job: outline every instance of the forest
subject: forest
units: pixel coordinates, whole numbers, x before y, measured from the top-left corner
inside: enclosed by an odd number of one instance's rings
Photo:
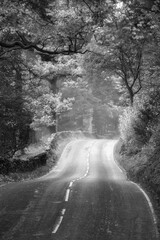
[[[122,150],[122,155],[137,156],[142,153],[146,161],[159,151],[160,122],[159,118],[160,110],[160,57],[160,0],[153,1],[149,0],[144,1],[136,0],[125,1],[113,0],[12,0],[1,0],[0,5],[0,133],[0,157],[10,159],[18,149],[23,149],[29,144],[37,141],[37,137],[42,138],[44,134],[62,131],[78,130],[87,131],[101,137],[106,137],[112,134],[119,134],[123,143]]]
[[[128,1],[124,0],[0,0],[0,161],[1,175],[7,174],[9,164],[17,151],[23,151],[29,145],[43,140],[43,137],[57,132],[78,131],[92,133],[100,138],[120,137],[120,149],[118,155],[120,163],[127,172],[129,178],[141,184],[151,195],[157,215],[160,219],[160,138],[160,33],[160,0],[132,0]],[[19,174],[15,177],[19,180]]]
[[[108,139],[115,138],[119,139],[115,153],[117,160],[126,172],[127,178],[141,185],[147,192],[153,203],[157,218],[159,230],[160,230],[160,91],[160,0],[29,0],[0,0],[0,7],[0,183],[30,179],[42,175],[50,170],[54,163],[46,167],[46,153],[42,152],[41,159],[38,165],[45,165],[46,169],[41,169],[31,176],[31,170],[36,169],[35,158],[31,159],[30,164],[18,167],[18,162],[14,164],[13,160],[17,153],[23,154],[30,145],[40,143],[46,143],[48,137],[55,133],[57,141],[62,140],[67,136],[72,137],[72,131],[77,134],[84,132],[87,136],[92,134],[98,138]],[[19,174],[25,170],[29,172],[29,177]],[[57,147],[56,142],[52,142],[52,149]],[[58,157],[52,152],[54,161]],[[10,170],[18,174],[9,175]]]

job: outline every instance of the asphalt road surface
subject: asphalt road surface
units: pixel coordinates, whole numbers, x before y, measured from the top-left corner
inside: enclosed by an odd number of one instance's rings
[[[156,220],[151,202],[145,192],[136,184],[127,180],[125,173],[120,168],[115,161],[113,155],[113,149],[116,141],[110,140],[78,140],[68,144],[64,150],[60,159],[56,167],[48,174],[36,180],[19,183],[11,183],[0,187],[0,239],[3,240],[158,240],[158,235],[156,225]]]

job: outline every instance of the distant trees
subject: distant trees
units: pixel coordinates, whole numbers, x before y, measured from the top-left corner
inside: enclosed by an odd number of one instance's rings
[[[101,52],[104,57],[106,63],[105,68],[108,69],[108,73],[112,76],[119,76],[121,79],[121,86],[128,97],[129,101],[126,101],[127,104],[133,105],[136,95],[139,94],[146,85],[146,81],[150,81],[146,77],[150,70],[153,72],[151,69],[155,60],[156,51],[159,51],[157,47],[159,40],[159,30],[158,10],[159,6],[156,0],[152,6],[148,5],[147,6],[139,1],[131,1],[127,2],[125,0],[123,4],[112,4],[112,10],[107,14],[103,20],[103,24],[96,27],[94,34],[95,41]]]
[[[85,44],[85,38],[88,33],[88,26],[79,10],[75,8],[67,8],[63,6],[57,1],[29,1],[1,1],[0,6],[0,22],[1,26],[0,31],[0,57],[1,65],[0,69],[1,81],[1,92],[0,97],[1,117],[0,121],[1,127],[1,134],[0,139],[2,148],[1,155],[12,155],[18,148],[23,148],[28,141],[30,128],[37,130],[43,127],[48,127],[55,131],[57,122],[57,117],[62,111],[70,109],[72,104],[72,99],[69,98],[65,99],[58,88],[58,82],[62,81],[68,75],[70,75],[68,68],[62,63],[60,58],[56,59],[56,55],[62,54],[67,55],[83,51],[82,49]]]
[[[83,60],[83,56],[81,55],[77,55],[75,56],[64,56],[59,58],[59,62],[61,70],[61,75],[59,79],[58,85],[60,89],[60,92],[62,92],[62,99],[70,99],[72,104],[72,107],[62,113],[58,114],[58,130],[65,130],[80,129],[84,129],[84,119],[92,107],[92,106],[95,101],[94,97],[93,97],[88,85],[88,81],[84,78],[85,73],[82,64]]]
[[[130,8],[123,4],[120,8],[118,4],[106,18],[103,25],[96,30],[95,34],[95,38],[98,45],[101,46],[103,52],[105,56],[104,57],[106,61],[106,67],[112,76],[120,76],[122,85],[127,93],[130,100],[130,104],[133,105],[134,97],[137,93],[138,94],[142,87],[142,72],[141,74],[143,62],[142,60],[143,58],[144,44],[145,40],[143,35],[138,32],[139,31],[135,32],[134,21],[135,20],[131,18],[133,14]]]
[[[107,62],[106,57],[102,54],[98,52],[101,48],[97,45],[97,54],[93,53],[88,53],[84,58],[84,62],[85,76],[84,78],[88,80],[88,84],[90,88],[92,91],[92,95],[97,99],[96,103],[92,105],[93,113],[93,125],[94,131],[98,134],[103,135],[107,134],[108,131],[116,131],[118,127],[118,116],[119,108],[118,108],[120,100],[121,93],[120,86],[120,79],[115,76],[111,75],[110,72],[106,66],[107,65],[106,60]]]
[[[148,1],[144,2],[138,1],[107,1],[87,0],[83,1],[61,0],[34,1],[30,0],[24,1],[0,1],[0,64],[1,87],[0,92],[1,104],[1,124],[9,129],[14,128],[15,134],[13,145],[13,152],[17,149],[23,147],[28,138],[27,136],[29,127],[35,130],[45,126],[53,131],[67,129],[85,128],[87,117],[94,127],[97,134],[105,134],[110,130],[116,129],[118,124],[118,116],[122,108],[131,105],[131,112],[127,111],[121,119],[121,127],[124,118],[129,119],[133,122],[139,111],[137,101],[143,103],[149,99],[143,96],[150,95],[159,85],[160,63],[159,59],[160,47],[160,35],[159,6],[158,1]],[[8,139],[3,130],[1,139]],[[133,108],[136,114],[132,116]]]

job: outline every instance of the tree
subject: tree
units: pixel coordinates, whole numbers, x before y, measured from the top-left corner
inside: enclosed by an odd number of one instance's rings
[[[27,70],[25,74],[25,84],[24,88],[25,94],[25,101],[27,109],[29,109],[32,114],[33,120],[31,126],[34,130],[39,130],[43,127],[50,128],[53,133],[57,130],[57,118],[60,113],[68,110],[71,108],[73,99],[70,97],[64,98],[62,94],[60,87],[61,82],[63,82],[66,78],[68,74],[68,76],[71,74],[69,69],[62,61],[63,57],[59,57],[55,63],[42,61],[40,57],[37,57],[37,60],[34,59],[34,63],[28,64],[26,59],[25,65],[27,66]]]
[[[49,1],[49,0],[45,2],[40,0],[36,2],[28,0],[29,1],[16,1],[1,1],[0,5],[1,9],[0,13],[1,17],[0,41],[1,51],[1,56],[5,54],[9,51],[13,52],[20,49],[33,51],[47,57],[51,59],[58,54],[67,54],[84,53],[83,48],[86,42],[89,30],[85,15],[81,13],[81,10],[71,7],[67,8],[61,7],[59,9],[59,4],[55,1]]]
[[[62,72],[60,69],[60,72],[64,74],[62,79],[62,74],[59,83],[60,90],[62,91],[62,98],[66,99],[71,98],[72,100],[72,109],[69,110],[61,114],[59,114],[58,123],[58,129],[61,130],[81,129],[86,130],[86,126],[84,125],[89,124],[84,120],[90,117],[90,109],[92,109],[92,107],[96,100],[93,96],[89,88],[87,79],[84,78],[85,73],[84,71],[82,61],[83,63],[83,56],[79,55],[75,55],[77,56],[64,56],[60,58],[60,62],[59,67],[61,66]]]
[[[23,92],[22,86],[23,86],[22,68],[21,61],[19,54],[18,54],[13,57],[9,58],[4,58],[1,64],[0,69],[1,82],[0,83],[1,88],[0,91],[0,100],[1,98],[0,107],[0,123],[1,127],[0,132],[1,152],[0,155],[5,156],[6,154],[10,156],[18,149],[23,148],[28,141],[29,137],[29,126],[31,122],[31,116],[29,110],[28,112],[24,105]]]
[[[144,74],[146,67],[150,68],[149,63],[151,64],[155,54],[158,49],[159,36],[158,3],[153,4],[151,8],[147,7],[146,9],[145,5],[137,1],[130,1],[128,2],[124,1],[125,3],[120,5],[112,4],[112,11],[108,14],[107,14],[103,20],[103,24],[96,27],[94,34],[95,42],[92,47],[91,45],[91,50],[95,49],[96,44],[103,53],[106,63],[106,67],[110,73],[110,75],[115,75],[115,74],[121,78],[123,87],[127,93],[130,100],[130,104],[133,105],[133,102],[136,95],[142,91],[142,89],[146,83],[146,79],[144,78]],[[150,60],[147,65],[147,61],[150,57]]]
[[[119,86],[120,82],[119,78],[116,77],[116,75],[111,75],[106,66],[106,56],[100,53],[102,47],[98,46],[96,49],[97,53],[87,53],[84,57],[83,67],[85,71],[84,79],[88,81],[89,88],[91,89],[92,94],[98,101],[92,106],[93,110],[93,120],[94,130],[97,134],[104,135],[109,131],[116,131],[118,127],[118,114],[119,110],[117,106],[121,105],[120,100],[121,94]],[[117,115],[112,113],[117,111]]]

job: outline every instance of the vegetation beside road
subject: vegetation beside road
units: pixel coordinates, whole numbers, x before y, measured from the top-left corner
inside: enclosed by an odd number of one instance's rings
[[[42,176],[49,172],[54,166],[59,158],[60,158],[62,152],[66,145],[70,142],[77,139],[91,138],[93,137],[90,133],[78,131],[66,131],[62,132],[59,132],[55,134],[52,134],[48,140],[48,142],[45,146],[41,144],[34,145],[28,147],[28,149],[32,149],[30,150],[30,154],[23,154],[18,156],[14,159],[8,160],[4,160],[0,159],[0,168],[1,172],[0,177],[0,184],[4,184],[2,183],[6,182],[18,181],[34,179]]]
[[[144,185],[154,197],[159,212],[160,198],[160,160],[160,59],[160,0],[133,1],[119,0],[86,1],[74,0],[48,0],[44,1],[40,0],[35,1],[27,0],[1,0],[0,5],[0,102],[0,159],[2,167],[0,173],[4,175],[6,171],[10,171],[6,164],[11,164],[13,157],[17,151],[21,151],[29,144],[37,142],[42,138],[45,131],[55,134],[57,131],[78,130],[94,132],[100,136],[104,136],[118,129],[118,120],[120,115],[119,133],[123,142],[121,150],[121,163],[132,178]],[[44,167],[39,168],[31,173],[10,173],[2,179],[16,179],[31,178],[46,173],[55,163],[67,141],[65,136],[61,138],[61,148],[52,142],[52,149],[59,149],[59,153],[52,151]]]
[[[160,163],[159,159],[160,153],[160,148],[153,152],[151,152],[151,146],[148,146],[140,152],[136,154],[128,154],[124,149],[124,144],[122,140],[123,139],[120,139],[117,144],[115,148],[114,153],[115,158],[120,165],[126,172],[128,179],[133,181],[137,183],[146,191],[150,198],[154,208],[157,219],[157,224],[159,232],[160,232]],[[147,151],[150,156],[151,157],[147,156]]]

